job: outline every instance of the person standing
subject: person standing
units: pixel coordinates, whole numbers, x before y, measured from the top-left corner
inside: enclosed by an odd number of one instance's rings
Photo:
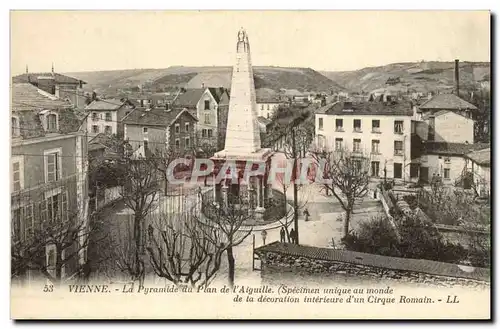
[[[286,232],[285,234],[285,229],[282,227],[280,231],[280,242],[285,242],[285,238]]]
[[[290,232],[290,234],[291,242],[295,244],[296,242],[296,233],[294,229],[292,228]]]
[[[303,214],[305,217],[305,218],[306,223],[309,219],[310,214],[309,213],[307,208],[306,208],[303,213]]]
[[[267,244],[266,243],[267,231],[265,230],[264,229],[261,233],[262,238],[263,242],[263,245]]]

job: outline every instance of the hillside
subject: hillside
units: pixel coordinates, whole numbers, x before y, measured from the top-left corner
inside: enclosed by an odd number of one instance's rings
[[[85,89],[90,90],[94,89],[101,93],[113,93],[120,89],[127,89],[136,88],[140,85],[159,91],[177,87],[200,88],[203,84],[207,87],[221,87],[230,88],[232,72],[232,67],[195,67],[173,66],[165,69],[142,69],[84,72],[73,72],[64,74],[86,81]],[[253,68],[256,88],[268,88],[277,91],[282,88],[287,89],[296,89],[302,91],[337,91],[344,90],[343,87],[313,69],[305,68],[263,67],[258,66]]]
[[[413,63],[395,63],[383,66],[373,67],[369,67],[354,71],[328,72],[323,71],[322,74],[341,85],[351,92],[368,92],[389,87],[389,90],[396,91],[406,92],[406,90],[425,93],[431,91],[444,90],[453,88],[454,84],[454,62],[415,62]],[[465,90],[476,82],[486,79],[489,80],[490,68],[490,62],[460,62],[460,84]],[[396,83],[390,86],[386,83],[390,79]]]

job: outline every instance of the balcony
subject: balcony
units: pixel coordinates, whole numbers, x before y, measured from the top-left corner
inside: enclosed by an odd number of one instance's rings
[[[372,131],[370,132],[377,134],[381,134],[381,132],[380,128],[372,128]]]
[[[343,127],[336,127],[335,131],[338,132],[344,132],[344,131]]]
[[[362,129],[360,128],[355,128],[354,127],[353,132],[358,133],[362,133]]]
[[[395,150],[394,153],[395,156],[403,156],[404,154],[403,150]]]
[[[404,131],[400,130],[396,130],[395,129],[394,134],[401,135],[405,134],[404,133]]]

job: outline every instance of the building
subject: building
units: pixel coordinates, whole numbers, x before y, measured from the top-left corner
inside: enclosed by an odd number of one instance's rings
[[[224,145],[225,132],[227,121],[227,112],[229,108],[229,95],[228,91],[222,88],[201,88],[199,89],[188,89],[183,93],[179,94],[172,104],[173,108],[187,109],[198,119],[197,132],[198,138],[212,145],[216,148],[220,149]]]
[[[466,172],[470,172],[472,174],[472,178],[477,191],[480,197],[489,197],[491,192],[491,156],[490,147],[483,149],[471,152],[465,155],[466,163]]]
[[[89,115],[87,122],[89,136],[93,137],[100,133],[103,133],[107,135],[116,135],[119,137],[123,136],[123,126],[122,122],[123,118],[133,110],[134,106],[130,101],[122,99],[96,99],[85,108],[85,109]]]
[[[152,152],[164,152],[166,148],[174,150],[183,156],[193,154],[195,150],[195,144],[197,119],[189,110],[180,108],[167,110],[159,108],[153,109],[148,109],[136,108],[123,120],[124,128],[124,138],[132,148],[131,149],[135,156],[147,157]]]
[[[232,200],[236,200],[244,195],[248,195],[246,202],[256,213],[256,219],[261,220],[265,217],[265,208],[271,195],[270,186],[266,184],[267,178],[267,173],[251,177],[244,177],[243,173],[248,163],[269,166],[272,153],[270,149],[261,148],[261,143],[255,88],[249,41],[245,30],[241,29],[238,33],[238,39],[236,45],[236,59],[232,74],[231,89],[231,95],[229,107],[224,149],[216,153],[212,159],[215,163],[216,171],[221,170],[228,161],[234,162],[236,172],[226,172],[225,179],[216,183],[213,193],[213,200],[224,207]]]
[[[437,142],[460,143],[474,143],[474,121],[470,118],[448,110],[441,110],[436,112],[428,112],[421,116],[419,120],[414,120],[415,128],[415,133],[423,140]]]
[[[328,106],[323,110],[315,114],[315,126],[316,142],[319,147],[335,150],[346,149],[352,152],[369,156],[371,162],[370,175],[375,178],[380,177],[393,178],[399,181],[410,181],[411,145],[411,127],[412,109],[410,103],[387,103],[375,101],[362,103],[338,102]]]
[[[265,88],[261,88],[256,90],[256,99],[258,112],[258,116],[263,117],[268,119],[272,117],[277,108],[283,103],[280,98],[273,90]]]
[[[456,185],[463,178],[464,170],[467,166],[466,155],[475,150],[479,150],[489,146],[489,144],[485,144],[479,143],[475,144],[461,143],[436,142],[428,141],[423,144],[423,152],[418,158],[413,161],[418,168],[419,180],[423,183],[427,183],[431,182],[433,177],[439,177],[444,185]]]
[[[78,79],[54,72],[54,68],[52,68],[52,72],[36,73],[28,73],[28,70],[23,74],[13,77],[12,82],[15,83],[29,83],[36,87],[40,88],[42,90],[63,100],[67,100],[76,107],[82,109],[88,104],[88,98],[83,91],[83,85],[87,83]]]
[[[478,110],[476,106],[466,101],[454,94],[450,93],[443,93],[435,96],[420,105],[418,109],[420,113],[424,114],[429,113],[431,114],[439,111],[446,110],[460,114],[465,117],[469,118],[473,118],[477,111]]]
[[[56,276],[56,259],[61,256],[64,263],[62,277],[71,276],[86,259],[85,247],[77,248],[78,243],[82,246],[86,245],[76,239],[65,247],[47,242],[41,244],[35,240],[56,229],[61,230],[56,233],[66,234],[68,229],[78,227],[83,234],[87,224],[88,201],[87,182],[87,142],[85,136],[85,117],[79,117],[73,109],[73,105],[29,83],[14,83],[12,87],[11,136],[11,206],[13,250],[18,252],[27,248],[42,248],[29,265],[25,264],[20,277],[37,278],[44,270],[52,276]]]

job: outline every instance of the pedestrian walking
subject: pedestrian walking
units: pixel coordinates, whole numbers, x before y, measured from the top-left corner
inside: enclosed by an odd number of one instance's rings
[[[280,231],[280,242],[286,242],[285,239],[285,234],[286,236],[285,229],[282,227]]]
[[[303,213],[303,214],[305,217],[305,221],[308,221],[309,219],[310,214],[309,213],[307,208],[306,208]]]
[[[262,238],[263,242],[263,245],[267,244],[266,243],[267,231],[265,230],[264,229],[261,233]]]
[[[295,244],[296,242],[296,233],[294,229],[292,228],[290,232],[290,236],[291,242]]]

